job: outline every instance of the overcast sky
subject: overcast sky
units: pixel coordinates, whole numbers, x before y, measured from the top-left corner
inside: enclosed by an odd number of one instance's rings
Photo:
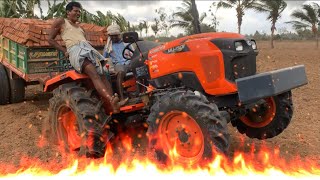
[[[164,1],[160,0],[150,1],[143,0],[137,1],[96,1],[89,0],[85,1],[79,1],[85,9],[94,14],[96,11],[100,11],[104,13],[109,10],[113,13],[119,13],[124,16],[128,20],[136,24],[143,20],[149,21],[149,24],[153,23],[153,19],[158,16],[155,12],[155,10],[161,7],[165,8],[167,13],[170,14],[175,11],[177,7],[181,6],[182,1]],[[247,10],[244,15],[243,22],[241,28],[241,34],[252,34],[256,31],[270,33],[270,22],[266,20],[267,15],[262,13],[257,13],[252,10]],[[237,26],[236,9],[219,9],[217,12],[217,16],[219,23],[218,30],[221,31],[233,32],[237,32]],[[302,3],[316,2],[320,3],[319,1],[309,1],[303,0],[301,1],[286,1],[288,5],[286,9],[283,11],[282,16],[278,21],[276,25],[277,29],[281,29],[285,28],[290,31],[293,31],[290,25],[284,23],[284,22],[292,20],[290,16],[293,10],[301,8]],[[211,18],[209,11],[209,8],[213,1],[205,0],[196,0],[197,7],[200,15],[205,12],[208,16],[203,20],[209,23]],[[176,35],[183,31],[180,29],[173,29],[169,32],[173,35]],[[42,0],[42,6],[45,13],[47,9],[47,2]]]

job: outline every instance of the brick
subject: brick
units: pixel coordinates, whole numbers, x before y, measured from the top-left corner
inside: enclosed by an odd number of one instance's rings
[[[27,41],[27,39],[23,38],[19,38],[20,42],[20,44],[25,45]]]
[[[42,29],[42,34],[49,34],[50,33],[50,29]]]
[[[40,41],[40,46],[45,46],[45,41]]]
[[[41,34],[41,29],[34,25],[30,25],[29,27],[29,31],[32,32],[33,32],[37,34]]]
[[[45,35],[41,35],[40,38],[41,41],[45,41],[46,40]]]
[[[37,43],[41,42],[40,41],[40,40],[29,34],[27,37],[27,39],[31,40]]]
[[[8,18],[0,18],[0,34],[20,44],[31,46],[49,46],[47,41],[51,26],[55,19],[45,21],[36,19],[30,19]],[[83,28],[88,39],[92,44],[94,46],[104,46],[107,38],[106,33],[106,27],[102,27],[95,25],[91,24],[81,23],[79,27]],[[57,36],[56,39],[60,44],[64,46],[66,44],[62,40],[60,36]]]
[[[13,35],[13,41],[17,42],[19,38],[20,37],[18,37],[15,35]]]
[[[32,41],[28,40],[30,41],[27,41],[26,45],[30,47],[33,47],[34,46]]]
[[[38,34],[34,34],[34,35],[37,39],[41,39],[41,36],[43,35]]]

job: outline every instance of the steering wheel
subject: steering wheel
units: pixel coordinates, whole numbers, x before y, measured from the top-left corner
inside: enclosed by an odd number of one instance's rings
[[[129,60],[130,60],[134,52],[135,51],[130,48],[130,47],[132,43],[128,43],[130,44],[126,45],[122,52],[122,55],[124,59]],[[128,52],[129,50],[129,54]]]

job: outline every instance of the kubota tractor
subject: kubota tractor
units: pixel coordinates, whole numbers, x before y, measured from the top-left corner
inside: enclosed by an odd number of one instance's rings
[[[120,124],[141,125],[141,122],[146,122],[148,126],[147,133],[149,140],[149,147],[159,159],[169,159],[181,163],[198,163],[211,158],[217,153],[223,153],[228,150],[229,138],[227,123],[231,122],[233,126],[237,128],[239,132],[251,138],[263,139],[275,137],[282,132],[290,123],[293,113],[293,109],[291,89],[307,84],[305,69],[303,65],[257,74],[256,67],[257,46],[255,41],[235,33],[205,33],[188,36],[163,44],[140,40],[135,32],[123,33],[124,41],[130,43],[125,49],[130,50],[130,44],[137,44],[131,59],[131,71],[127,73],[123,83],[124,97],[128,97],[129,101],[121,110],[120,114],[109,115],[103,101],[98,95],[88,77],[73,70],[61,74],[46,82],[45,91],[53,91],[53,96],[50,100],[50,118],[51,128],[58,140],[63,142],[68,150],[91,156],[100,157],[104,155],[106,148],[106,144],[112,136],[117,136],[116,132],[112,132],[112,120],[116,115]],[[118,83],[116,76],[111,74],[110,79],[113,83]],[[175,156],[169,156],[173,147],[175,151]]]

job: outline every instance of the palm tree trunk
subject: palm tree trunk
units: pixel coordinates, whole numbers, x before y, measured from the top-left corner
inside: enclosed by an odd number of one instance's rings
[[[242,17],[242,11],[240,7],[237,7],[237,12],[238,26],[238,32],[240,35],[241,31]]]
[[[41,0],[37,0],[38,7],[40,11],[40,18],[43,19],[44,18],[43,13],[42,7],[41,4]]]
[[[274,34],[275,26],[275,22],[272,23],[271,32],[271,47],[273,50],[274,46],[273,42],[274,38]]]
[[[195,0],[191,0],[192,6],[192,13],[194,20],[193,19],[194,29],[194,33],[196,34],[201,33],[200,26],[199,18],[199,14],[196,6]]]

